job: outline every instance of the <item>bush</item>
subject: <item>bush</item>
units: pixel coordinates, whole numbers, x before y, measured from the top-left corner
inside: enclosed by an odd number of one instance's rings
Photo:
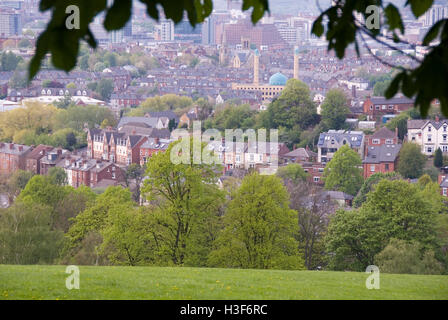
[[[375,263],[379,267],[381,272],[389,273],[408,274],[441,274],[443,271],[443,267],[441,263],[435,259],[434,251],[430,250],[423,251],[422,246],[416,242],[408,242],[396,239],[391,239],[388,245],[379,253],[375,257]]]

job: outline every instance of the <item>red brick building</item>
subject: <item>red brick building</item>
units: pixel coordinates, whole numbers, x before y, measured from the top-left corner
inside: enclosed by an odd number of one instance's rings
[[[53,150],[54,148],[50,146],[43,145],[39,145],[30,152],[28,154],[26,158],[26,170],[35,174],[41,174],[41,159],[45,157],[49,151]]]
[[[67,175],[68,184],[75,188],[79,187],[82,185],[94,188],[98,186],[102,181],[102,186],[115,185],[123,183],[125,179],[123,169],[114,163],[104,161],[95,159],[88,159],[81,157],[67,157],[66,159],[59,162],[58,166],[63,168]]]
[[[140,146],[146,142],[148,138],[140,135],[129,135],[123,132],[119,132],[115,130],[111,130],[89,129],[87,137],[87,154],[89,158],[98,159],[108,161],[122,165],[129,165],[133,163],[140,163]]]
[[[0,143],[0,174],[10,174],[18,170],[26,170],[26,158],[28,153],[31,152],[32,148],[28,146],[11,143]]]
[[[368,120],[375,120],[379,119],[382,115],[389,115],[398,114],[411,108],[414,106],[414,100],[405,97],[401,98],[393,98],[388,100],[382,97],[370,97],[363,103],[363,113],[368,116]]]
[[[398,129],[395,130],[395,132],[390,130],[386,127],[382,127],[372,135],[367,135],[366,138],[365,144],[366,148],[370,146],[377,146],[387,144],[398,144]]]
[[[147,140],[141,145],[140,150],[140,164],[141,166],[145,165],[152,156],[152,155],[161,151],[164,152],[168,148],[169,144],[166,142],[161,142],[159,138],[147,138]]]
[[[401,144],[381,144],[383,145],[371,146],[366,147],[365,159],[363,161],[363,175],[365,179],[376,173],[384,173],[396,171],[395,170],[398,160],[398,155],[401,148]]]

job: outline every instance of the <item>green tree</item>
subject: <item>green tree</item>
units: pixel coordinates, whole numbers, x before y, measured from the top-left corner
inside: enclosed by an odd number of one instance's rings
[[[54,184],[61,186],[63,186],[67,184],[67,175],[64,169],[59,167],[53,167],[48,170],[48,177],[52,180]]]
[[[321,112],[322,122],[321,122],[323,126],[322,130],[325,131],[332,129],[338,130],[345,127],[345,120],[347,119],[347,115],[351,112],[347,105],[347,98],[343,90],[337,89],[333,89],[327,92],[325,99],[321,107]]]
[[[0,56],[1,70],[4,71],[14,71],[16,70],[19,63],[22,59],[21,57],[16,55],[12,52],[10,51],[6,51],[8,52],[2,52]]]
[[[391,239],[388,245],[379,253],[375,257],[375,264],[380,268],[381,272],[399,274],[442,274],[443,270],[443,267],[441,263],[435,259],[435,255],[433,250],[422,251],[421,245],[414,241],[408,242],[396,239]]]
[[[288,129],[292,129],[297,125],[300,130],[304,130],[317,123],[317,111],[316,107],[311,99],[310,90],[306,84],[296,79],[290,79],[279,97],[275,99],[269,106],[267,110],[270,128],[275,128],[284,127]]]
[[[17,201],[12,206],[0,214],[0,264],[52,264],[58,256],[62,244],[63,232],[51,229],[52,222],[51,215],[49,208],[41,204],[34,204]]]
[[[133,199],[138,203],[140,203],[140,196],[141,192],[140,191],[144,176],[145,170],[146,169],[142,168],[139,164],[132,163],[134,164],[129,165],[126,171],[125,177],[127,186],[130,187],[131,183],[133,186]]]
[[[104,78],[99,81],[97,86],[96,91],[102,98],[105,101],[109,101],[111,95],[114,89],[114,84],[112,80],[110,79],[104,79]]]
[[[0,191],[8,196],[9,203],[13,203],[15,199],[26,186],[29,180],[33,177],[33,174],[34,173],[22,170],[16,170],[12,175],[8,176],[0,176]]]
[[[393,130],[398,129],[398,135],[399,139],[403,141],[405,136],[407,133],[407,122],[409,118],[409,116],[407,112],[403,112],[389,121],[386,125],[387,129]]]
[[[301,165],[296,163],[292,163],[278,169],[276,175],[285,180],[288,179],[294,182],[295,183],[303,182],[304,181],[308,178],[309,174],[305,172]]]
[[[168,244],[167,248],[173,264],[182,265],[187,258],[190,247],[191,235],[195,227],[203,216],[207,216],[216,211],[223,199],[223,193],[217,189],[217,174],[220,170],[219,166],[212,164],[194,164],[198,161],[193,159],[193,141],[185,138],[170,145],[166,152],[153,155],[147,164],[146,175],[142,192],[151,203],[160,209],[161,221],[165,221],[163,227],[167,235],[164,243]],[[176,163],[170,158],[181,153],[185,163]],[[207,148],[203,144],[200,149],[202,155],[207,152]]]
[[[126,212],[133,209],[135,204],[132,199],[132,196],[130,191],[121,187],[108,187],[104,193],[96,197],[95,201],[88,206],[84,211],[75,217],[71,226],[66,235],[67,241],[63,254],[66,260],[76,262],[77,257],[85,261],[85,256],[89,256],[88,263],[93,265],[98,258],[99,252],[99,247],[102,242],[100,237],[99,241],[93,241],[97,244],[89,247],[87,253],[83,246],[87,238],[95,238],[100,235],[103,229],[107,228],[110,214],[112,210],[115,212]],[[82,256],[80,258],[80,252],[82,252]],[[91,243],[92,239],[87,242]],[[95,259],[93,262],[91,259]]]
[[[435,153],[433,162],[435,167],[440,168],[443,166],[443,156],[442,152],[440,148],[438,148]]]
[[[336,152],[331,160],[325,168],[323,176],[325,183],[325,188],[329,190],[335,190],[344,192],[351,195],[356,195],[363,183],[362,170],[360,168],[362,164],[358,153],[353,150],[348,146],[344,145]]]
[[[353,201],[353,207],[358,208],[367,200],[367,196],[381,180],[385,179],[392,180],[397,180],[401,179],[401,177],[398,173],[394,172],[383,173],[379,172],[372,175],[365,180],[361,188],[356,196]]]
[[[417,241],[429,249],[437,249],[437,244],[434,225],[436,215],[432,210],[430,201],[426,199],[419,187],[402,180],[391,181],[384,179],[379,182],[374,190],[367,195],[367,199],[360,209],[348,211],[339,210],[330,221],[325,242],[329,256],[329,264],[332,269],[342,270],[347,269],[360,271],[365,270],[366,266],[374,263],[375,256],[385,248],[391,238],[409,241]]]
[[[426,156],[421,153],[421,149],[419,145],[412,143],[408,143],[404,143],[399,153],[399,158],[398,163],[397,170],[404,178],[408,178],[412,179],[420,177],[422,175],[426,160]]]
[[[216,241],[217,249],[210,254],[209,265],[223,267],[269,269],[304,269],[304,263],[298,252],[298,243],[295,238],[296,234],[297,216],[289,207],[288,193],[278,177],[272,176],[262,176],[255,173],[245,177],[235,197],[230,203],[224,218],[225,227]]]
[[[123,211],[116,208],[111,208],[108,214],[108,222],[105,227],[101,230],[103,241],[99,249],[99,253],[107,256],[107,259],[115,265],[127,265],[131,266],[142,265],[147,265],[156,263],[160,266],[160,260],[156,259],[157,255],[157,243],[154,237],[154,230],[153,230],[151,213],[146,213],[141,210],[132,210]]]
[[[391,82],[390,80],[386,80],[384,81],[380,81],[375,83],[374,88],[374,95],[377,96],[384,96],[386,91],[389,86]]]

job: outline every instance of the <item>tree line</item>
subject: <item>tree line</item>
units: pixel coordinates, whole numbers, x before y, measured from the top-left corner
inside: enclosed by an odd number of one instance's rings
[[[331,200],[325,190],[307,182],[307,175],[299,165],[280,170],[278,175],[264,176],[253,172],[241,179],[235,177],[219,180],[221,169],[219,165],[193,164],[173,164],[170,160],[170,153],[180,147],[174,142],[166,152],[154,155],[147,164],[141,192],[146,204],[141,206],[128,188],[110,187],[99,195],[86,187],[75,189],[64,184],[63,174],[55,172],[47,176],[29,176],[19,173],[8,184],[15,201],[11,207],[0,211],[0,264],[78,264],[85,265],[178,266],[273,269],[317,269],[364,271],[368,264],[376,264],[386,272],[439,274],[447,272],[448,222],[446,206],[436,184],[425,175],[414,185],[398,176],[378,176],[361,186],[362,194],[354,210],[344,209]]]

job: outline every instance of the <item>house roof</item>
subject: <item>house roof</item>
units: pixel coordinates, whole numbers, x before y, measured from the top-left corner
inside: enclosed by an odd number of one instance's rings
[[[138,126],[142,126],[146,127],[153,128],[157,126],[158,118],[152,117],[124,117],[122,118],[121,118],[119,123],[117,127],[120,128],[124,126],[124,125],[131,124]]]
[[[344,144],[344,142],[351,147],[359,147],[362,145],[364,138],[364,133],[360,131],[329,130],[328,132],[320,134],[318,144],[316,144],[320,147],[334,147],[338,145]],[[334,140],[337,144],[332,143]]]
[[[392,139],[396,138],[395,132],[392,131],[385,127],[382,127],[382,128],[375,132],[371,137],[371,138],[376,139]]]
[[[395,162],[401,148],[401,144],[384,144],[386,145],[374,146],[368,146],[366,156],[363,163],[374,163]]]

